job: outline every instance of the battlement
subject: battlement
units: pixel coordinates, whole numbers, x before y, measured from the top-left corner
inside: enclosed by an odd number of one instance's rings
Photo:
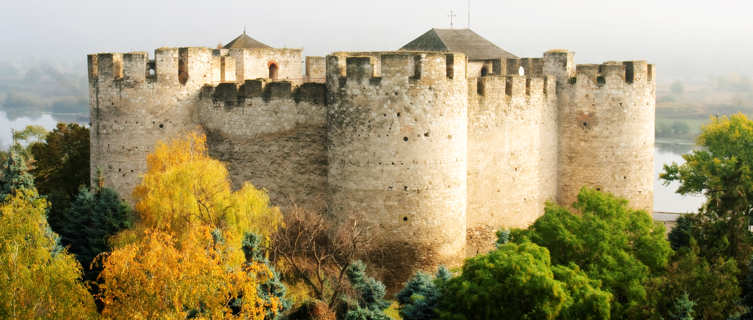
[[[307,103],[319,105],[326,105],[326,86],[322,83],[316,83],[310,82],[295,86],[289,81],[268,81],[261,79],[254,80],[245,80],[243,84],[239,84],[235,82],[229,82],[221,83],[215,86],[210,85],[206,85],[201,89],[200,100],[210,99],[216,105],[222,105],[226,107],[242,106],[247,99],[259,98],[266,102],[277,100],[292,100],[296,103]]]
[[[600,87],[609,83],[621,84],[654,83],[654,65],[649,64],[645,61],[631,61],[617,62],[611,61],[600,64],[582,64],[576,65],[575,72],[575,76],[570,78],[568,83],[574,85],[583,81],[589,81]]]
[[[192,84],[199,85],[231,81],[235,81],[235,63],[234,58],[228,55],[228,49],[213,49],[201,47],[183,47],[179,48],[160,48],[155,50],[154,59],[150,60],[146,52],[88,54],[88,74],[90,83],[107,84],[117,81],[122,83],[124,87],[136,87],[146,84],[156,84],[172,86]]]
[[[537,96],[546,97],[550,94],[554,94],[555,79],[550,76],[537,76],[527,75],[521,76],[517,75],[494,75],[479,77],[475,83],[475,90],[469,90],[469,93],[475,93],[479,96],[483,97],[487,96],[496,97],[507,96],[508,98]],[[473,86],[473,82],[468,83]]]
[[[327,75],[329,79],[338,81],[341,85],[348,82],[363,83],[367,82],[373,85],[378,85],[384,81],[429,81],[442,80],[465,79],[466,75],[466,58],[464,54],[457,53],[416,52],[400,51],[398,52],[353,52],[349,53],[339,52],[327,56]]]

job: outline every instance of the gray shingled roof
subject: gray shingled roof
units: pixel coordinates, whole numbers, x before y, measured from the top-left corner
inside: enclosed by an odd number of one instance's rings
[[[223,48],[227,49],[236,48],[271,48],[271,47],[252,38],[247,35],[244,31],[241,35],[237,37],[225,45]]]
[[[433,28],[401,48],[400,50],[433,51],[445,51],[462,52],[471,60],[483,60],[501,58],[516,58],[518,57],[506,51],[469,29],[439,29]]]

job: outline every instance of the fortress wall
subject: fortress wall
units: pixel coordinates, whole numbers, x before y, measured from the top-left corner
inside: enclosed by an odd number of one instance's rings
[[[269,78],[269,66],[275,63],[278,67],[278,75],[277,80],[281,81],[286,80],[298,84],[303,83],[302,58],[302,49],[254,48],[256,49],[229,49],[229,55],[233,57],[236,63],[236,80],[241,83],[245,80],[252,79],[264,79]]]
[[[495,240],[495,231],[501,228],[526,227],[542,215],[545,202],[556,200],[557,183],[557,112],[555,90],[555,81],[553,77],[517,76],[518,68],[512,68],[514,75],[481,77],[469,80],[468,197],[468,238],[467,255],[472,256],[493,248]]]
[[[329,190],[329,211],[341,221],[360,213],[388,248],[402,248],[392,258],[392,263],[403,267],[405,272],[393,275],[391,280],[398,284],[417,269],[433,270],[440,264],[452,266],[463,262],[466,236],[467,101],[466,58],[461,54],[389,52],[349,57],[343,53],[327,56],[327,83],[330,90],[328,114]],[[381,70],[381,77],[375,77],[375,70]],[[378,55],[378,67],[373,63]]]
[[[215,87],[207,86],[202,91],[198,114],[199,122],[207,133],[210,156],[226,163],[233,183],[237,189],[247,180],[257,187],[266,189],[273,203],[284,207],[293,204],[316,210],[321,210],[324,204],[327,180],[326,126],[325,85],[316,83],[307,83],[294,89],[289,82],[278,82],[264,83],[260,80],[247,80],[240,87],[235,83],[224,83]]]
[[[97,169],[101,169],[105,185],[114,189],[126,200],[132,201],[131,191],[140,181],[140,176],[146,169],[146,154],[152,151],[156,142],[176,136],[190,130],[198,130],[195,120],[195,108],[201,86],[210,82],[220,70],[214,68],[212,50],[207,48],[162,48],[156,50],[154,60],[150,61],[145,52],[96,54],[88,56],[91,126],[91,161],[92,179],[96,179]]]
[[[620,63],[612,62],[599,65],[577,65],[575,75],[563,84],[559,95],[560,153],[559,180],[559,203],[568,205],[574,202],[581,187],[586,186],[609,192],[628,199],[633,207],[648,210],[653,209],[653,165],[655,110],[655,68],[644,61],[628,61]]]
[[[305,62],[305,76],[307,82],[319,82],[323,83],[326,79],[326,61],[325,57],[313,56],[307,56]]]

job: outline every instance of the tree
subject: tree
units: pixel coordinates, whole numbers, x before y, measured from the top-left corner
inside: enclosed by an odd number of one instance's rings
[[[103,266],[100,299],[105,303],[102,313],[105,317],[117,319],[148,318],[180,318],[195,317],[204,318],[265,319],[269,311],[278,310],[278,300],[274,298],[266,301],[257,294],[257,286],[271,277],[271,272],[263,264],[253,263],[243,264],[244,258],[238,241],[232,233],[222,232],[205,225],[196,224],[184,231],[180,241],[164,231],[157,229],[147,229],[142,240],[119,248],[103,258]]]
[[[451,278],[450,272],[444,267],[440,267],[435,277],[423,272],[419,271],[408,281],[403,289],[397,294],[396,298],[401,307],[399,313],[403,320],[429,320],[438,318],[437,307],[442,294],[441,290],[445,282]]]
[[[273,235],[270,247],[273,261],[286,267],[289,283],[302,282],[311,293],[312,297],[325,303],[331,310],[336,310],[343,294],[347,287],[347,270],[352,262],[362,257],[372,249],[373,239],[369,238],[367,226],[362,224],[357,217],[341,224],[333,224],[321,214],[313,212],[297,207],[293,207],[284,215],[284,221]]]
[[[61,237],[61,243],[69,248],[70,252],[74,254],[85,270],[86,280],[95,281],[99,271],[90,269],[90,265],[96,256],[111,249],[108,243],[109,238],[122,230],[129,228],[132,224],[133,215],[128,205],[122,201],[114,190],[98,186],[93,190],[83,187],[69,208],[58,217],[59,226],[58,231]]]
[[[29,152],[34,159],[34,166],[30,172],[34,177],[35,182],[40,194],[45,195],[52,205],[48,214],[50,224],[54,231],[61,233],[65,229],[75,228],[75,226],[65,226],[61,220],[66,211],[77,196],[81,187],[89,186],[90,180],[90,136],[89,129],[74,123],[67,124],[58,123],[56,128],[42,136],[44,140],[37,139],[29,145]],[[38,130],[35,134],[41,134]]]
[[[261,259],[255,248],[258,238],[243,238],[248,232],[258,232],[266,239],[275,230],[280,219],[278,208],[269,206],[269,199],[265,193],[247,183],[240,191],[232,192],[225,166],[207,155],[204,135],[191,134],[167,143],[159,143],[154,153],[147,155],[147,170],[140,185],[135,190],[137,218],[133,228],[121,232],[111,240],[115,248],[110,254],[99,256],[102,267],[99,299],[104,303],[103,314],[108,317],[179,318],[191,317],[273,319],[282,308],[279,296],[284,291],[274,279],[275,274],[266,265],[254,260]],[[258,291],[268,285],[266,292]]]
[[[548,249],[530,242],[504,244],[487,254],[477,256],[466,260],[460,275],[447,281],[439,304],[439,311],[441,319],[608,319],[611,295],[598,289],[598,282],[591,280],[579,269],[562,266],[552,267]]]
[[[245,183],[239,191],[232,191],[227,169],[221,162],[209,157],[205,142],[206,136],[191,133],[184,137],[172,140],[167,144],[160,142],[152,153],[147,156],[147,170],[140,185],[134,189],[135,209],[138,213],[140,227],[154,228],[177,234],[194,223],[206,224],[212,227],[233,232],[238,239],[248,232],[253,232],[267,238],[275,231],[281,220],[281,214],[278,208],[270,205],[268,195],[262,190],[254,188],[250,183]]]
[[[674,310],[670,312],[670,319],[675,320],[693,320],[693,308],[695,304],[688,296],[687,292],[684,292],[676,301],[674,306]]]
[[[679,81],[675,81],[671,84],[670,89],[673,95],[680,95],[684,93],[684,86],[683,82]]]
[[[560,265],[575,264],[588,275],[590,279],[601,281],[601,288],[610,292],[615,296],[611,307],[611,316],[616,319],[645,318],[654,302],[646,291],[652,277],[662,276],[666,269],[671,251],[670,245],[665,238],[665,229],[660,223],[654,222],[650,215],[643,211],[629,208],[626,200],[591,189],[583,188],[573,206],[580,214],[571,213],[567,208],[549,203],[546,207],[545,214],[526,230],[513,230],[512,240],[519,243],[530,241],[547,248],[551,253],[552,263]]]
[[[291,307],[292,301],[286,298],[286,289],[274,267],[267,258],[262,247],[262,237],[253,233],[245,233],[242,245],[242,249],[244,253],[245,259],[247,265],[260,264],[264,265],[269,271],[271,276],[264,282],[260,283],[256,290],[259,297],[271,305],[273,301],[278,301],[279,310],[268,310],[266,320],[275,319],[280,314],[286,311]]]
[[[677,180],[680,184],[678,194],[703,194],[708,198],[695,219],[696,229],[693,235],[696,239],[700,248],[700,254],[712,260],[718,257],[734,257],[740,269],[747,269],[748,258],[753,252],[753,239],[748,229],[750,216],[753,212],[753,122],[741,113],[728,117],[712,117],[710,124],[703,126],[701,134],[697,137],[697,144],[701,147],[683,156],[685,164],[664,165],[664,172],[660,175],[666,185]]]
[[[388,316],[384,314],[384,310],[390,306],[390,302],[384,299],[385,292],[385,286],[380,282],[373,278],[366,275],[366,265],[361,261],[356,261],[348,266],[346,273],[351,286],[355,292],[355,297],[349,297],[345,298],[346,302],[345,304],[348,310],[345,316],[345,320],[391,320]]]
[[[14,194],[19,190],[34,189],[34,182],[33,177],[29,174],[25,159],[17,152],[11,150],[8,157],[2,167],[2,174],[0,177],[0,201]]]
[[[0,318],[11,319],[82,319],[94,317],[96,313],[93,300],[86,288],[79,280],[81,276],[81,269],[74,256],[68,253],[58,245],[56,235],[50,231],[46,221],[47,202],[38,196],[35,189],[17,189],[17,190],[0,202]]]

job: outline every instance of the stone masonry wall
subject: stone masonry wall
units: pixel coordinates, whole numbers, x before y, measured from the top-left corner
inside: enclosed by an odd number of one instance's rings
[[[629,61],[621,63],[607,63],[599,65],[577,65],[575,77],[568,79],[559,94],[559,150],[560,154],[559,177],[559,204],[569,205],[574,202],[581,187],[587,186],[629,199],[631,206],[651,212],[653,208],[653,164],[655,109],[655,82],[653,65],[649,65],[644,61]]]
[[[262,87],[262,81],[248,79],[240,88],[235,84],[222,84],[216,88],[208,87],[203,90],[198,113],[200,123],[207,133],[210,156],[226,163],[235,187],[239,187],[247,180],[257,187],[266,189],[275,205],[286,207],[293,204],[319,211],[323,210],[327,180],[326,125],[325,88],[323,84],[308,83],[291,92],[290,82],[269,83]]]
[[[468,154],[468,235],[467,256],[472,256],[493,248],[496,239],[495,232],[502,227],[511,228],[526,227],[543,214],[545,201],[556,201],[557,183],[557,110],[554,77],[520,76],[516,75],[483,77],[469,80],[469,131]]]
[[[434,270],[438,265],[457,265],[463,260],[466,236],[467,100],[465,58],[462,54],[408,53],[401,52],[352,57],[340,55],[327,56],[327,81],[330,103],[328,112],[329,192],[329,212],[340,221],[361,213],[368,224],[374,226],[375,234],[386,247],[398,247],[413,251],[407,256],[395,253],[393,263],[407,269],[403,277],[408,277],[416,269]],[[375,77],[373,61],[378,61],[382,77]],[[341,59],[345,60],[346,70],[340,69],[343,64]]]

